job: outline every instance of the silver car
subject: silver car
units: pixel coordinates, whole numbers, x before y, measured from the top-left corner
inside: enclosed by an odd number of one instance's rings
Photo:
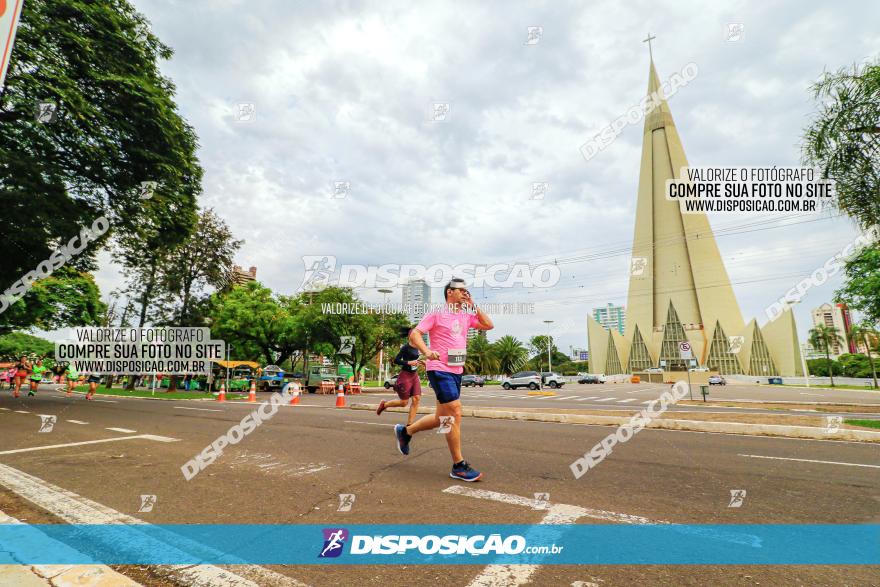
[[[513,389],[520,387],[527,387],[530,389],[535,390],[539,388],[541,384],[541,376],[538,372],[532,371],[525,371],[513,374],[502,383],[502,387],[506,390]]]

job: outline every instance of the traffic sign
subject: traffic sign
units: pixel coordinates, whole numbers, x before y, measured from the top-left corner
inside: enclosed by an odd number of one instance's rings
[[[691,359],[693,356],[691,346],[688,341],[682,341],[678,344],[681,359]]]

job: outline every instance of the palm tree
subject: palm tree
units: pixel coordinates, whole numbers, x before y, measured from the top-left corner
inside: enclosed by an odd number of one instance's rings
[[[864,343],[869,364],[871,368],[873,379],[873,385],[874,389],[878,389],[877,375],[873,361],[870,340],[878,336],[878,332],[866,323],[851,325],[849,332],[850,338],[858,344],[859,338]]]
[[[831,387],[834,387],[833,370],[830,355],[830,347],[836,345],[844,345],[845,343],[836,327],[823,325],[818,325],[809,331],[809,340],[811,345],[815,348],[823,350],[826,358],[831,383]]]
[[[528,351],[519,340],[512,336],[507,335],[492,343],[493,353],[498,362],[499,370],[506,375],[510,375],[520,369],[528,358]]]
[[[468,373],[487,375],[495,373],[498,367],[498,361],[494,355],[492,346],[484,336],[477,336],[468,341],[467,356],[464,370]]]

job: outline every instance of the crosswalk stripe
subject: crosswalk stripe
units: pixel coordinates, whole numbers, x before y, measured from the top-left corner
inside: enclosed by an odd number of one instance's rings
[[[631,402],[636,401],[637,398],[627,398],[629,399],[619,400],[615,403],[627,403]]]
[[[577,398],[580,396],[566,396],[564,397],[559,397],[553,398],[556,400],[567,400]]]
[[[598,402],[608,402],[617,399],[616,397],[605,397],[607,398],[602,398],[595,400]]]

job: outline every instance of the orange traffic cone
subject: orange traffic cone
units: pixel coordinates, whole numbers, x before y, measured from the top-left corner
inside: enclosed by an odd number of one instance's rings
[[[338,389],[336,403],[336,408],[342,408],[346,407],[345,400],[344,388],[342,383],[340,383]]]
[[[226,397],[225,382],[221,382],[221,385],[217,401],[221,402],[225,402],[226,401]]]
[[[297,383],[292,384],[293,390],[293,396],[290,402],[290,405],[298,405],[300,402],[300,388]]]
[[[251,381],[248,399],[248,402],[256,402],[256,389],[255,380],[252,379]]]

